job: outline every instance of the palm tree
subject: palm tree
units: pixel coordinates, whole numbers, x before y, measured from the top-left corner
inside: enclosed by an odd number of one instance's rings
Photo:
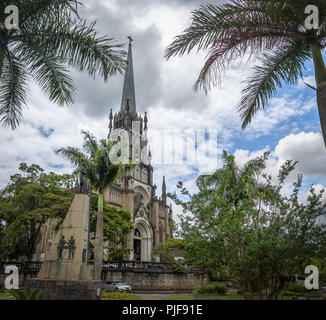
[[[260,230],[260,214],[264,204],[266,204],[277,196],[277,194],[269,184],[264,181],[267,177],[263,174],[269,154],[269,152],[265,152],[262,156],[251,160],[241,167],[237,165],[234,155],[230,155],[224,150],[222,156],[223,163],[223,167],[208,175],[203,175],[198,178],[196,182],[197,186],[200,190],[199,197],[204,196],[208,199],[207,203],[208,207],[212,202],[215,203],[217,195],[232,204],[235,208],[244,200],[248,200],[253,199],[256,204],[256,216],[254,221],[257,232]]]
[[[239,106],[243,129],[249,124],[257,111],[264,108],[271,97],[284,83],[294,85],[302,78],[306,62],[312,58],[314,63],[318,106],[323,138],[326,146],[326,70],[322,52],[326,45],[326,20],[322,21],[326,16],[326,0],[234,0],[230,3],[219,6],[213,5],[202,6],[193,12],[192,24],[170,44],[164,56],[168,59],[173,56],[188,53],[196,47],[200,50],[208,50],[208,56],[195,84],[195,89],[203,88],[205,92],[221,82],[221,76],[232,60],[237,60],[247,56],[258,58],[259,62],[253,69],[253,74],[246,82],[246,86],[242,92],[242,99]],[[308,5],[317,5],[321,16],[319,29],[306,30],[305,23],[307,16],[304,11]]]
[[[106,82],[109,77],[123,70],[126,63],[124,59],[125,52],[120,49],[122,45],[115,43],[113,39],[105,37],[98,37],[94,28],[95,22],[88,24],[78,16],[79,1],[75,0],[2,0],[0,4],[0,120],[3,126],[10,126],[14,129],[19,125],[28,92],[28,83],[32,81],[38,84],[44,93],[48,96],[50,101],[64,105],[68,105],[74,101],[74,93],[76,88],[69,74],[69,68],[73,67],[79,71],[87,71],[90,76],[101,75]],[[6,16],[4,12],[7,5],[17,5],[19,12],[19,29],[7,30],[4,24]]]
[[[94,251],[94,280],[100,280],[103,260],[103,199],[104,191],[112,185],[119,178],[127,174],[134,169],[134,165],[118,164],[113,164],[110,160],[110,154],[113,144],[112,142],[103,139],[98,142],[93,135],[85,131],[81,131],[84,137],[84,142],[83,147],[86,153],[84,153],[77,148],[70,147],[62,148],[57,151],[64,157],[80,167],[84,165],[86,169],[86,176],[89,183],[95,192],[98,192],[98,212],[96,226],[96,233]]]

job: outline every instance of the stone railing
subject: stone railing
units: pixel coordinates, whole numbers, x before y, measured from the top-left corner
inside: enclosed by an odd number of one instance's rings
[[[103,261],[103,270],[119,269],[130,270],[152,270],[171,271],[175,271],[176,263],[145,262],[125,261],[117,262],[113,262]],[[0,262],[0,274],[4,272],[6,265],[14,265],[18,267],[19,272],[25,274],[29,274],[38,273],[42,265],[42,261],[30,261],[20,262],[11,261],[7,262]],[[182,269],[185,272],[208,271],[207,270],[199,269],[194,266],[190,264],[181,263]],[[89,261],[89,264],[93,264],[93,261]]]
[[[103,270],[117,269],[138,270],[154,270],[171,271],[175,271],[176,264],[174,263],[149,262],[121,261],[123,262],[112,262],[104,261],[103,264]],[[204,271],[198,269],[192,265],[188,264],[180,263],[182,270],[185,272]]]
[[[14,265],[19,268],[18,269],[20,273],[27,274],[38,273],[42,265],[42,262],[36,261],[37,262],[32,261],[16,262],[17,261],[1,262],[0,260],[0,274],[5,272],[5,267],[10,265]]]

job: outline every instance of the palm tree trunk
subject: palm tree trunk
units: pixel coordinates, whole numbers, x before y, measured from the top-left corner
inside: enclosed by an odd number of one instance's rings
[[[323,139],[326,147],[326,69],[325,64],[320,47],[316,44],[312,44],[311,47],[315,70],[315,75],[317,86],[317,101],[318,107],[321,126]]]
[[[93,279],[96,280],[101,280],[102,267],[103,261],[103,194],[99,192],[98,203],[98,211],[96,227],[96,236],[95,240],[94,257],[94,272]]]

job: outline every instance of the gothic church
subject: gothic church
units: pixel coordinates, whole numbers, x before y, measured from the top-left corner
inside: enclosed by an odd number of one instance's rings
[[[167,205],[165,178],[163,176],[161,197],[156,196],[156,187],[153,183],[153,168],[151,164],[151,153],[148,144],[147,134],[148,128],[148,121],[146,113],[143,118],[137,114],[136,105],[132,53],[132,40],[129,36],[128,61],[124,79],[121,107],[119,112],[113,115],[111,110],[109,117],[109,130],[108,139],[114,142],[123,134],[130,140],[130,158],[137,159],[139,164],[133,172],[127,176],[120,179],[104,193],[104,200],[111,206],[130,212],[133,221],[134,227],[133,231],[127,237],[126,246],[130,253],[126,260],[147,261],[158,260],[152,257],[152,250],[155,245],[166,241],[172,234],[168,223],[172,220],[172,207]],[[53,241],[54,235],[53,228],[56,222],[50,221],[43,227],[42,238],[38,245],[34,259],[39,260],[43,260],[48,243]],[[107,243],[104,246],[104,257],[111,244]],[[134,122],[139,123],[135,130]]]
[[[105,193],[104,198],[111,206],[128,211],[132,216],[134,227],[133,233],[127,236],[127,247],[130,251],[129,260],[148,261],[152,261],[152,247],[160,243],[166,242],[168,238],[172,236],[169,223],[172,219],[172,207],[167,206],[165,178],[163,177],[161,198],[157,197],[155,193],[156,187],[153,183],[153,168],[151,164],[151,153],[149,149],[147,136],[148,126],[148,121],[146,113],[143,118],[137,114],[136,105],[132,53],[132,40],[129,36],[128,61],[124,81],[121,106],[120,111],[113,116],[111,108],[109,119],[109,140],[116,141],[123,130],[130,142],[130,156],[134,159],[138,159],[139,164],[133,172],[128,176],[121,179]],[[135,128],[132,123],[136,121],[140,124]],[[133,144],[137,144],[138,148],[134,148]]]

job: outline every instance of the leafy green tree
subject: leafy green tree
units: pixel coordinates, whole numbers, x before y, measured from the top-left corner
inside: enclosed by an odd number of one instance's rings
[[[181,251],[186,249],[187,244],[185,240],[177,238],[169,238],[166,242],[165,244],[167,248],[169,248],[173,250],[177,250]]]
[[[125,66],[125,52],[121,50],[121,45],[115,43],[112,38],[104,37],[99,37],[95,29],[95,22],[87,24],[78,14],[81,3],[76,0],[3,0],[0,4],[0,120],[4,126],[18,127],[28,92],[28,83],[32,81],[38,84],[51,101],[61,105],[70,104],[74,101],[74,93],[76,88],[69,73],[69,68],[74,68],[80,71],[86,71],[91,76],[100,75],[106,82],[110,76],[122,71]],[[7,17],[4,9],[9,5],[16,5],[19,10],[19,29],[7,30],[4,24]]]
[[[317,193],[312,187],[305,203],[299,201],[299,193],[302,188],[302,176],[300,175],[294,184],[292,193],[288,196],[284,194],[283,189],[288,176],[295,169],[295,163],[287,160],[280,169],[277,179],[273,180],[265,171],[268,154],[250,161],[240,168],[236,163],[234,156],[223,153],[223,159],[224,163],[222,167],[211,174],[197,179],[198,192],[191,194],[179,182],[180,196],[170,195],[184,209],[184,213],[180,217],[180,223],[178,227],[178,234],[186,240],[185,260],[200,267],[207,267],[215,272],[226,273],[238,286],[247,299],[261,298],[277,299],[282,288],[290,275],[303,273],[307,262],[316,260],[322,262],[325,254],[326,234],[326,226],[316,224],[317,219],[326,214],[326,203],[323,197],[324,190]]]
[[[160,243],[153,248],[152,252],[153,256],[156,256],[160,258],[160,262],[165,263],[173,263],[174,261],[173,249],[167,247],[165,243]]]
[[[25,256],[29,261],[35,252],[36,247],[41,237],[42,226],[50,219],[55,219],[60,224],[65,216],[72,200],[73,194],[67,187],[72,179],[70,175],[57,175],[52,172],[48,174],[44,173],[42,168],[35,164],[29,166],[25,163],[21,163],[19,167],[20,173],[12,175],[10,183],[1,191],[0,196],[0,235],[0,258],[11,259],[17,259]]]
[[[108,241],[112,243],[117,246],[124,246],[126,242],[126,237],[134,227],[131,218],[131,214],[126,211],[117,209],[113,207],[109,206],[104,202],[103,205],[103,241]],[[92,195],[92,215],[90,229],[92,235],[95,235],[96,229],[96,220],[98,209],[98,195]]]
[[[195,84],[195,89],[202,88],[206,91],[215,85],[221,82],[222,75],[232,61],[247,57],[254,58],[258,57],[259,63],[254,67],[252,76],[248,78],[246,87],[242,91],[243,96],[239,108],[242,120],[243,129],[249,124],[257,111],[264,108],[268,101],[277,90],[285,84],[295,85],[301,77],[302,79],[306,61],[312,59],[314,63],[315,75],[317,86],[317,99],[323,138],[326,146],[326,70],[322,52],[326,45],[326,4],[324,0],[275,0],[271,1],[261,0],[234,0],[222,5],[204,5],[193,12],[191,25],[182,34],[177,36],[167,49],[165,54],[166,58],[187,53],[195,48],[208,52],[206,61]],[[315,5],[319,8],[320,22],[318,29],[306,30],[305,21],[308,17],[305,10],[308,5]]]
[[[130,249],[124,248],[126,247],[113,247],[115,248],[110,248],[108,252],[108,260],[112,262],[122,262],[124,259],[126,255],[130,253]]]
[[[87,179],[93,190],[98,193],[98,210],[96,226],[96,232],[94,254],[94,279],[99,280],[101,276],[103,256],[103,199],[104,191],[108,189],[116,180],[125,175],[135,167],[132,165],[126,165],[121,163],[113,164],[110,159],[110,155],[113,145],[110,141],[103,139],[98,142],[94,136],[88,132],[82,131],[84,138],[83,150],[84,149],[86,153],[84,153],[77,148],[70,147],[62,148],[58,151],[64,157],[80,167],[85,164]]]
[[[169,238],[166,243],[161,243],[157,245],[153,248],[153,255],[158,257],[160,258],[160,262],[167,263],[174,263],[175,261],[174,257],[177,252],[183,252],[186,248],[187,244],[185,240],[176,238]]]

